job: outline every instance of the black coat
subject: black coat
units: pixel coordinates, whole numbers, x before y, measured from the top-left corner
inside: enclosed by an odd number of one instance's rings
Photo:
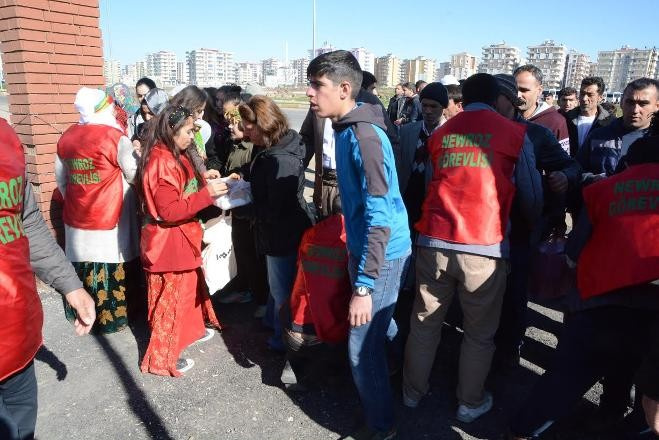
[[[255,219],[257,249],[262,254],[275,256],[296,253],[304,231],[312,225],[313,216],[303,196],[305,185],[305,146],[297,132],[289,130],[277,144],[258,153],[251,164],[250,179]]]

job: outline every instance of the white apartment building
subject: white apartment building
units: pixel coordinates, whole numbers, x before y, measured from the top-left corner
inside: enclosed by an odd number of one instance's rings
[[[543,72],[543,86],[545,90],[553,89],[557,90],[561,88],[565,72],[567,55],[567,47],[561,44],[557,44],[552,40],[547,40],[536,46],[528,46],[527,54],[528,56],[527,63],[537,67]]]
[[[572,87],[578,90],[580,87],[581,81],[586,77],[590,76],[591,64],[589,56],[571,49],[567,55],[567,58],[563,83],[563,87]]]
[[[434,81],[436,73],[436,61],[420,56],[414,59],[407,59],[403,61],[401,68],[401,82],[409,82],[414,83],[417,81],[422,80],[428,82]]]
[[[186,52],[190,84],[202,87],[217,87],[229,83],[234,83],[236,80],[235,76],[236,72],[233,59],[233,53],[220,51],[216,49],[210,49],[202,48]]]
[[[465,79],[474,74],[477,73],[477,69],[478,65],[476,57],[465,52],[451,55],[450,67],[450,71],[448,74],[455,76],[458,80]],[[436,77],[440,79],[446,74]]]
[[[160,82],[161,87],[171,87],[177,85],[177,57],[174,52],[166,51],[161,51],[149,54],[148,54],[146,59],[147,69],[147,76],[160,78],[161,84]]]
[[[658,53],[656,48],[644,49],[637,49],[624,46],[620,49],[609,51],[601,51],[598,53],[597,70],[597,76],[602,76],[609,92],[622,92],[627,84],[632,81],[639,78],[644,77],[656,78],[659,73],[658,68]]]
[[[105,79],[105,85],[111,85],[121,81],[121,66],[119,60],[104,60],[103,66],[103,70]]]
[[[292,68],[294,69],[295,75],[294,85],[298,87],[306,86],[307,82],[307,68],[309,64],[309,58],[302,58],[294,59],[292,62]]]
[[[523,62],[520,50],[516,47],[510,46],[503,42],[504,43],[493,44],[489,46],[483,47],[481,61],[478,67],[478,71],[483,73],[496,74],[501,73],[508,74],[512,74],[517,67]]]
[[[188,66],[187,62],[177,62],[177,66],[176,79],[177,84],[189,84],[189,77]]]
[[[350,49],[350,52],[354,55],[363,71],[367,71],[374,74],[375,65],[375,56],[373,53],[362,47]]]
[[[326,40],[320,48],[316,48],[315,53],[313,53],[313,50],[309,50],[309,53],[312,59],[322,54],[334,51],[339,49],[328,42]]]
[[[444,76],[453,74],[452,73],[452,69],[451,62],[442,62],[438,64],[438,68],[436,70],[435,77],[437,81],[440,81]]]
[[[397,57],[391,54],[386,55],[375,59],[374,66],[374,74],[380,87],[394,87],[401,82],[401,60]]]
[[[236,64],[236,82],[239,84],[262,84],[262,70],[261,63],[255,62],[240,62]]]

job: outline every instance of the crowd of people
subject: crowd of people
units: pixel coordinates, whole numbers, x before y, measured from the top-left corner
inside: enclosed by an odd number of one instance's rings
[[[445,321],[454,297],[460,306],[456,325],[464,330],[459,355],[456,419],[467,425],[493,409],[493,394],[485,388],[490,371],[516,368],[526,329],[529,276],[541,242],[565,242],[564,263],[577,273],[569,291],[554,306],[564,313],[564,326],[553,361],[509,422],[509,439],[540,438],[552,424],[570,415],[580,398],[599,380],[604,387],[598,411],[579,428],[582,435],[616,434],[611,438],[630,438],[659,431],[659,125],[659,82],[649,78],[634,79],[624,90],[619,115],[603,107],[604,82],[598,77],[585,77],[578,91],[570,87],[559,91],[558,107],[543,97],[543,72],[533,65],[520,66],[513,74],[476,74],[460,82],[449,75],[438,82],[401,83],[386,108],[376,96],[377,81],[349,52],[340,50],[315,57],[307,67],[309,110],[299,133],[291,129],[285,115],[272,99],[228,84],[217,88],[179,87],[168,94],[148,78],[139,79],[134,90],[120,83],[103,90],[81,87],[74,101],[81,120],[64,132],[57,145],[55,170],[64,226],[64,251],[56,244],[39,212],[25,170],[22,145],[8,123],[0,120],[2,240],[2,284],[0,336],[0,438],[32,439],[36,420],[36,380],[32,361],[41,343],[42,314],[33,274],[63,293],[65,313],[79,334],[119,332],[138,320],[149,322],[149,345],[139,365],[143,373],[179,377],[195,366],[183,353],[190,344],[209,340],[221,326],[202,273],[202,236],[206,225],[228,213],[238,274],[216,296],[218,304],[255,301],[254,315],[273,331],[266,345],[274,352],[288,354],[281,381],[286,385],[301,384],[314,361],[346,362],[363,407],[364,423],[349,439],[396,439],[395,407],[390,375],[402,370],[401,402],[411,409],[423,404]],[[240,179],[250,183],[252,202],[224,213],[215,204]],[[305,173],[315,157],[313,203],[304,200]]]

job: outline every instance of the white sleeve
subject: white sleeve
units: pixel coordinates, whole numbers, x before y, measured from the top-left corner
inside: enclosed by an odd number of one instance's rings
[[[138,157],[131,142],[128,137],[122,136],[119,141],[118,148],[118,156],[117,160],[127,182],[132,184],[136,175],[137,167],[137,159]]]
[[[66,189],[67,183],[67,176],[68,172],[65,165],[61,160],[57,154],[55,157],[55,174],[57,186],[62,196],[65,196]]]

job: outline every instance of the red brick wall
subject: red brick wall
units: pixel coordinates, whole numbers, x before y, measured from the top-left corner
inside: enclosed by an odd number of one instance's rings
[[[3,55],[3,68],[9,94],[9,109],[11,121],[24,146],[28,175],[34,186],[37,199],[44,217],[56,229],[61,229],[61,211],[56,205],[51,206],[52,193],[55,188],[54,164],[57,142],[62,132],[79,119],[73,105],[75,94],[81,86],[102,87],[104,83],[102,42],[99,24],[99,0],[0,0],[0,50]]]

